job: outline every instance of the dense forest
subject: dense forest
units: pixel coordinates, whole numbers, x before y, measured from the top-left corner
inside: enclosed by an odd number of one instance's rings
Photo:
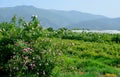
[[[65,28],[59,28],[58,30],[54,30],[54,29],[50,27],[48,28],[43,28],[40,24],[40,23],[37,17],[37,16],[32,15],[31,20],[32,21],[26,22],[23,17],[17,18],[17,16],[13,16],[10,22],[4,22],[0,23],[0,77],[120,77],[120,34],[109,34],[101,33],[103,34],[97,33],[85,33],[87,32],[78,33],[72,32],[72,31]]]

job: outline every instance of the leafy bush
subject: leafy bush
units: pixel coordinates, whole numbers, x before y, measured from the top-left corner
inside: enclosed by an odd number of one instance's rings
[[[32,20],[27,24],[27,22],[22,22],[25,24],[19,24],[19,26],[16,26],[16,19],[15,15],[12,19],[12,22],[8,23],[1,23],[0,29],[2,33],[3,37],[1,38],[0,39],[0,53],[1,51],[0,58],[0,67],[1,65],[0,72],[1,76],[10,76],[14,77],[18,76],[23,77],[29,76],[40,77],[47,77],[51,75],[52,70],[54,67],[54,57],[52,53],[51,48],[50,48],[52,44],[50,40],[48,39],[43,39],[39,38],[40,36],[39,32],[42,30],[41,26],[39,26],[39,24],[38,20],[36,16],[32,16]],[[22,27],[19,27],[20,26]],[[7,75],[4,75],[5,74]]]
[[[11,56],[11,58],[6,65],[7,72],[8,71],[9,71],[11,76],[18,76],[22,77],[27,75],[31,75],[43,77],[48,77],[51,73],[52,68],[53,70],[54,64],[52,57],[54,57],[50,55],[51,51],[46,50],[49,48],[48,45],[50,45],[50,44],[49,40],[44,41],[46,40],[44,40],[40,42],[39,40],[39,43],[37,39],[37,41],[34,41],[30,43],[20,40],[16,42],[15,45],[12,45],[13,49],[14,49],[13,54],[15,55]],[[47,46],[48,48],[46,48]]]

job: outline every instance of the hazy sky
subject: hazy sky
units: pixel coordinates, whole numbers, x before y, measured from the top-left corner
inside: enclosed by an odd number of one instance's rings
[[[94,14],[103,15],[114,18],[115,17],[120,17],[120,0],[0,0],[0,7],[8,7],[20,5],[32,5],[39,8],[51,9],[64,10],[75,10],[83,12],[91,13]]]

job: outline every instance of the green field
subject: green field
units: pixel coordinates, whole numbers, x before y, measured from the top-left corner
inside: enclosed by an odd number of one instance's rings
[[[12,22],[4,22],[0,23],[0,73],[1,77],[120,77],[120,34],[109,34],[89,33],[84,33],[86,32],[80,33],[74,33],[69,30],[65,28],[61,28],[57,30],[53,30],[52,28],[46,28],[46,29],[38,25],[39,23],[38,19],[36,17],[32,17],[32,20],[29,22],[24,21],[24,19],[20,18],[18,19],[14,16],[11,21]]]

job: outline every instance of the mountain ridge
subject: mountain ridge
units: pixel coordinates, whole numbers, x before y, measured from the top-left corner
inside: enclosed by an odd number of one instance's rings
[[[30,17],[33,15],[37,15],[40,20],[42,26],[46,28],[49,27],[54,27],[52,28],[57,29],[63,27],[69,28],[69,29],[73,28],[77,28],[94,29],[116,29],[120,28],[119,24],[120,18],[111,18],[100,15],[97,15],[86,13],[81,12],[73,10],[69,11],[49,9],[45,9],[37,8],[33,6],[28,6],[24,5],[22,6],[10,7],[0,8],[0,22],[5,21],[9,21],[12,17],[13,15],[17,15],[19,17],[21,16],[25,18],[26,21],[30,21]],[[104,22],[105,21],[107,22]],[[87,25],[84,25],[85,24]],[[91,25],[92,24],[94,25]],[[105,26],[106,25],[108,26]]]

